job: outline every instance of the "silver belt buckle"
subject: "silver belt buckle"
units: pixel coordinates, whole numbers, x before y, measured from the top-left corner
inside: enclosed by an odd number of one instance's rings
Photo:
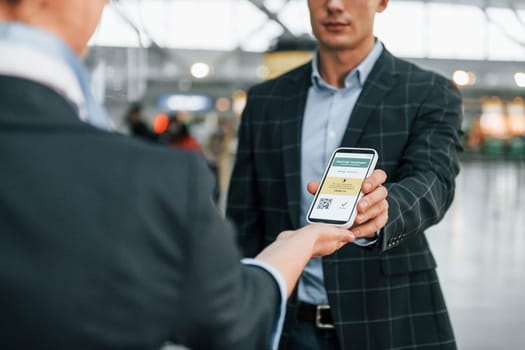
[[[327,305],[317,305],[316,308],[316,312],[315,325],[317,328],[326,329],[333,329],[335,328],[333,324],[326,323],[322,323],[322,310],[329,310],[331,306]]]

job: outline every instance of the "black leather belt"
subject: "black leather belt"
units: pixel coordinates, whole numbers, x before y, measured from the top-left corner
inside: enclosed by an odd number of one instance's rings
[[[317,328],[326,329],[334,329],[333,319],[331,314],[329,305],[314,305],[306,303],[299,302],[298,306],[297,315],[298,319],[304,321],[308,322],[312,322]]]

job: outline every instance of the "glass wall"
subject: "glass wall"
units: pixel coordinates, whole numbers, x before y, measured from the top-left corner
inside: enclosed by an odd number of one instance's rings
[[[161,47],[212,50],[230,50],[239,49],[258,52],[266,51],[273,39],[286,31],[296,35],[311,34],[306,0],[268,0],[263,2],[264,12],[248,0],[128,0],[114,3],[114,7],[108,7],[104,15],[100,33],[93,38],[92,44],[110,46],[139,46],[136,31],[128,25],[129,20],[136,24],[144,44],[148,46],[153,42]],[[525,55],[525,11],[506,8],[488,8],[484,10],[475,6],[409,1],[390,1],[388,9],[376,17],[375,34],[383,40],[389,50],[398,55],[408,57],[506,60],[522,60]]]

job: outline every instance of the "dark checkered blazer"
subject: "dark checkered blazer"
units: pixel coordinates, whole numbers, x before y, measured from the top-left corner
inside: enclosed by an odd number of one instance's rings
[[[439,222],[451,204],[455,188],[454,180],[459,170],[458,154],[460,150],[461,97],[457,89],[445,78],[396,58],[385,49],[369,75],[350,118],[341,146],[375,148],[379,155],[377,167],[388,174],[389,219],[381,234],[379,242],[372,248],[364,248],[351,244],[323,259],[325,284],[342,349],[456,349],[455,340],[435,269],[436,265],[424,234],[425,229]],[[309,63],[273,80],[257,85],[249,91],[247,104],[241,122],[237,157],[230,185],[227,214],[238,226],[240,244],[246,256],[253,256],[272,241],[280,231],[298,228],[300,197],[300,158],[302,122],[308,90],[311,85],[311,64]],[[289,302],[288,315],[281,347],[286,350],[288,326],[293,322],[296,300],[293,296]]]

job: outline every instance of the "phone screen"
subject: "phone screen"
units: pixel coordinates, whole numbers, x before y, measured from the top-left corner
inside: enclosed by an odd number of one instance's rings
[[[361,187],[364,180],[369,174],[375,165],[377,154],[373,149],[338,149],[332,156],[327,170],[326,170],[319,189],[309,212],[308,219],[311,222],[321,222],[339,225],[344,225],[353,219],[353,212],[354,212],[361,193]]]

